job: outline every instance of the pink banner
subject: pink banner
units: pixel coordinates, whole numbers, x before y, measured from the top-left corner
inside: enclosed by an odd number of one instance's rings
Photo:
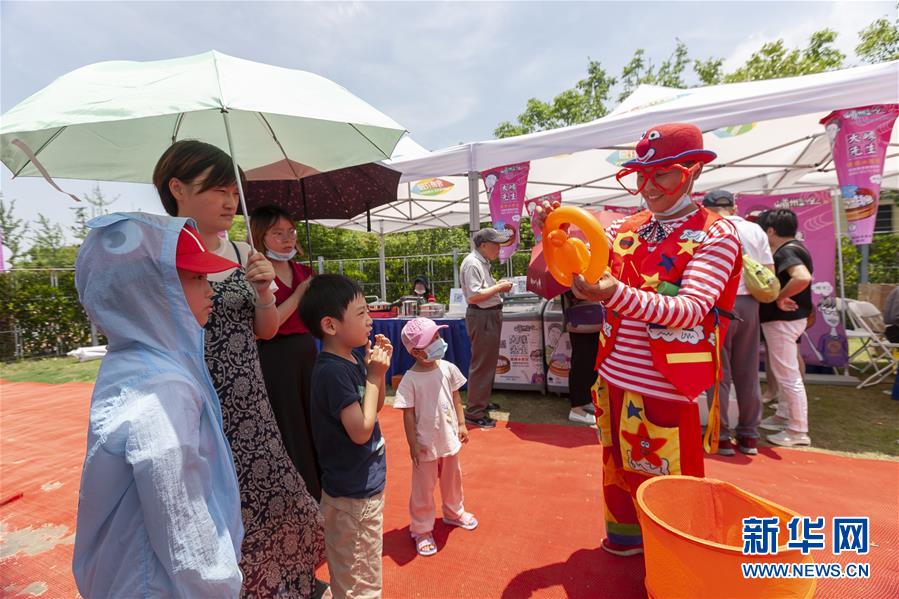
[[[512,234],[508,241],[501,246],[499,258],[503,263],[515,252],[519,244],[519,229],[521,216],[524,204],[527,180],[529,169],[529,162],[493,168],[482,172],[488,196],[491,216],[494,228],[501,230],[506,229],[511,230]]]
[[[834,111],[822,120],[830,142],[848,224],[848,235],[855,245],[870,244],[872,240],[881,186],[885,155],[894,122],[899,112],[899,104],[869,106]]]
[[[545,201],[550,203],[557,202],[561,203],[562,199],[561,192],[552,192],[554,193],[546,194],[526,201],[526,210],[530,220],[532,229],[535,239],[539,243],[542,239],[542,231],[534,228],[533,213],[536,207],[540,205]]]
[[[837,367],[845,366],[848,359],[848,345],[846,336],[836,304],[836,298],[839,294],[835,279],[835,265],[836,239],[831,194],[827,189],[809,192],[769,196],[763,195],[737,194],[736,199],[739,215],[753,222],[762,211],[778,208],[787,208],[796,213],[799,226],[797,238],[801,239],[811,254],[813,265],[812,299],[814,306],[811,325],[802,336],[801,343],[802,355],[807,364]]]

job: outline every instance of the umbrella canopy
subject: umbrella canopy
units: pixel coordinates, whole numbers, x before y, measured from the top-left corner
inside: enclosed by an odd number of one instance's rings
[[[396,200],[397,190],[401,173],[385,166],[375,163],[369,163],[319,174],[314,174],[290,180],[278,180],[280,174],[276,168],[261,167],[247,172],[248,182],[246,191],[248,208],[252,211],[256,206],[275,205],[287,211],[293,220],[338,219],[350,219],[373,208]],[[311,171],[303,165],[296,165],[296,172],[301,173]],[[273,176],[270,180],[253,180],[262,177]]]
[[[312,73],[257,63],[213,51],[189,57],[149,62],[116,61],[93,64],[64,75],[4,114],[0,126],[0,159],[15,176],[42,176],[41,165],[51,177],[132,182],[150,182],[154,165],[166,148],[179,139],[199,139],[229,151],[243,168],[250,169],[289,159],[323,172],[389,158],[405,128],[336,83]],[[229,119],[231,141],[223,123],[223,115]]]

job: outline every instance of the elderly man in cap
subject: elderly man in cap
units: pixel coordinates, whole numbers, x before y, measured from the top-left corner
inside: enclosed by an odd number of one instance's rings
[[[483,228],[473,235],[474,250],[463,260],[460,269],[461,286],[467,303],[466,320],[467,333],[470,339],[472,356],[468,376],[467,405],[465,415],[467,423],[484,428],[495,428],[495,421],[487,413],[500,407],[489,402],[491,395],[499,353],[503,301],[499,294],[510,290],[513,283],[503,280],[496,282],[490,271],[490,262],[498,258],[501,244],[509,241],[511,230],[498,231],[492,228]]]
[[[721,359],[723,371],[719,388],[721,437],[718,448],[718,455],[733,456],[738,448],[741,453],[748,455],[757,455],[758,428],[762,413],[762,405],[759,378],[759,356],[760,338],[759,303],[749,292],[741,275],[733,312],[739,318],[730,324],[723,342]],[[743,254],[774,271],[774,262],[766,234],[761,227],[738,216],[733,194],[725,190],[713,190],[704,195],[702,206],[723,216],[736,227],[741,242]],[[731,382],[736,392],[739,416],[736,428],[736,448],[729,434],[730,428],[728,410]],[[707,396],[711,404],[714,389],[709,389]]]
[[[659,124],[647,131],[636,145],[637,158],[624,164],[616,178],[629,193],[642,196],[648,209],[613,224],[606,231],[610,246],[609,270],[595,285],[576,275],[571,291],[580,298],[605,303],[606,316],[600,336],[597,358],[598,377],[593,396],[603,453],[603,488],[607,533],[601,548],[614,555],[627,556],[643,553],[642,537],[635,506],[635,494],[640,484],[652,476],[681,474],[704,477],[700,420],[696,397],[719,379],[719,350],[733,305],[742,266],[739,240],[734,224],[691,201],[691,191],[705,164],[716,158],[714,153],[703,148],[702,132],[691,124]],[[706,446],[713,451],[717,444],[716,425],[706,434]],[[552,207],[546,203],[535,212],[538,227]],[[718,424],[716,413],[709,420]]]

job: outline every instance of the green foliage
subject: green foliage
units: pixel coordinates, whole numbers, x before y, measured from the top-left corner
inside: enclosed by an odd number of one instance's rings
[[[529,99],[525,109],[517,118],[517,123],[505,122],[499,124],[493,134],[498,138],[502,138],[592,121],[601,117],[608,113],[607,103],[610,99],[612,87],[616,84],[616,79],[610,76],[598,61],[588,59],[587,76],[577,82],[573,88],[561,92],[550,103],[534,98]]]
[[[639,85],[648,84],[669,87],[682,88],[687,87],[682,76],[689,62],[687,46],[681,40],[676,40],[676,47],[670,57],[664,61],[656,68],[649,59],[645,58],[645,52],[642,48],[636,50],[632,59],[623,69],[621,78],[622,88],[618,97],[619,103],[628,97]]]
[[[65,237],[63,229],[58,223],[53,223],[44,214],[38,214],[38,220],[31,236],[32,246],[15,263],[15,267],[32,269],[41,268],[71,268],[74,264],[77,253],[77,246],[65,246]]]
[[[22,334],[20,339],[22,355],[29,356],[59,354],[75,347],[88,344],[90,340],[90,323],[77,298],[73,271],[58,271],[52,274],[45,272],[12,271],[0,275],[0,359],[10,359],[15,356],[15,339],[13,331],[16,326]]]
[[[21,254],[22,244],[28,232],[28,224],[21,219],[16,219],[14,213],[16,200],[11,200],[7,205],[0,190],[0,235],[2,235],[2,243],[10,250],[10,255],[5,258],[11,263]]]
[[[813,32],[804,48],[788,48],[783,39],[763,44],[742,66],[729,73],[724,72],[723,59],[713,57],[691,60],[685,43],[676,39],[675,49],[667,59],[655,65],[642,48],[638,48],[617,78],[610,76],[598,61],[589,60],[588,75],[573,88],[561,92],[549,103],[532,97],[515,122],[504,121],[493,131],[497,139],[595,120],[608,113],[613,89],[617,89],[617,101],[621,102],[642,84],[647,84],[686,89],[685,70],[690,64],[701,85],[714,85],[722,83],[789,77],[835,70],[844,67],[846,56],[834,46],[838,33],[828,28]],[[864,62],[875,63],[899,58],[899,19],[891,23],[887,18],[880,18],[860,32],[856,53]]]
[[[764,44],[761,49],[752,54],[745,64],[735,71],[724,76],[723,81],[728,83],[733,82],[781,78],[816,73],[842,68],[845,56],[833,46],[838,34],[829,28],[812,33],[807,46],[803,49],[788,49],[782,39]]]
[[[721,83],[724,77],[723,70],[723,59],[713,57],[706,60],[694,60],[694,71],[703,85],[716,85]]]
[[[899,17],[892,22],[885,18],[879,18],[859,32],[859,43],[855,49],[856,54],[866,63],[879,63],[899,59]]]
[[[894,233],[876,234],[869,249],[868,279],[869,283],[897,283],[899,279],[899,262],[897,258],[899,254],[899,234]],[[861,254],[859,248],[852,243],[847,236],[840,239],[842,248],[845,291],[847,298],[857,298],[861,260]]]

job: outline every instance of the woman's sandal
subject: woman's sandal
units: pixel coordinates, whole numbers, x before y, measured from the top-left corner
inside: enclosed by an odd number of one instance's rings
[[[462,518],[457,520],[444,517],[442,520],[445,524],[462,528],[466,530],[473,530],[478,526],[478,522],[474,515],[467,512],[463,514]]]
[[[416,545],[417,553],[422,556],[430,556],[437,553],[437,549],[435,541],[432,534],[428,533],[414,538]]]

